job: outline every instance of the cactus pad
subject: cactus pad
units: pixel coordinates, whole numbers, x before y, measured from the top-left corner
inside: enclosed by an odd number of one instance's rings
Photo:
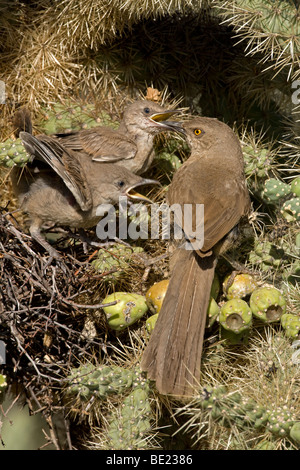
[[[130,395],[125,398],[122,404],[121,413],[116,413],[111,421],[107,432],[110,444],[110,448],[116,450],[128,450],[141,449],[147,447],[147,440],[145,440],[145,436],[151,431],[151,410],[149,398],[149,387],[146,381],[144,385],[135,387]]]
[[[291,191],[295,197],[300,197],[300,176],[298,176],[292,181],[291,186]]]
[[[116,393],[122,393],[132,386],[135,376],[134,371],[115,366],[95,366],[92,364],[87,364],[75,369],[72,369],[67,378],[68,382],[67,392],[70,394],[76,394],[82,399],[88,399],[93,395],[97,396],[100,399],[105,399],[109,395]]]
[[[288,195],[291,191],[291,186],[279,180],[274,178],[269,178],[265,183],[263,193],[264,198],[268,201],[272,202],[272,203],[280,201],[280,199]]]

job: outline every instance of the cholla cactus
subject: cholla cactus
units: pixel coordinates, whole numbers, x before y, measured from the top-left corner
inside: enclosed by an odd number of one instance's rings
[[[300,196],[295,198],[290,199],[284,203],[281,209],[281,213],[285,219],[289,222],[296,222],[300,220]]]
[[[284,261],[285,253],[283,249],[278,247],[272,243],[268,241],[262,241],[256,240],[254,245],[254,249],[249,254],[249,259],[250,263],[258,265],[259,269],[262,271],[268,271],[272,269],[278,269],[283,266]]]
[[[120,450],[130,450],[148,448],[147,436],[150,434],[152,427],[151,422],[152,414],[149,397],[149,385],[146,380],[142,385],[142,383],[134,388],[130,394],[125,398],[119,409],[114,415],[110,422],[107,432],[109,443],[109,449]]]
[[[31,161],[31,156],[28,154],[23,145],[21,139],[17,139],[15,140],[11,139],[7,139],[6,141],[0,144],[0,165],[10,168],[14,166],[24,166],[27,162]]]
[[[297,177],[292,180],[291,185],[291,191],[295,197],[300,197],[300,176]]]
[[[70,132],[102,125],[108,125],[114,128],[118,127],[118,123],[113,122],[109,115],[103,111],[96,111],[94,104],[83,104],[71,100],[67,100],[63,102],[54,103],[51,107],[45,108],[41,110],[42,116],[39,126],[43,132],[47,134],[64,133]]]
[[[122,244],[115,243],[112,247],[108,248],[102,248],[98,251],[97,256],[91,263],[91,264],[95,270],[104,274],[103,279],[104,283],[114,284],[123,278],[131,263],[132,263],[135,255],[143,252],[143,247],[128,247]]]
[[[291,186],[279,180],[274,178],[271,178],[266,181],[265,182],[264,186],[263,195],[266,199],[267,201],[272,202],[277,202],[281,200],[281,199],[291,193],[292,189]]]
[[[136,372],[135,370],[130,370],[116,366],[95,366],[92,364],[84,364],[78,368],[72,369],[67,378],[67,393],[73,395],[79,396],[81,400],[87,400],[91,398],[91,396],[95,396],[99,399],[106,399],[110,395],[123,393],[131,387],[134,381]]]
[[[211,420],[221,423],[226,427],[232,427],[233,425],[240,431],[248,429],[256,430],[262,432],[270,431],[274,436],[284,437],[288,437],[294,440],[297,445],[299,442],[299,423],[295,414],[286,404],[276,408],[261,406],[255,399],[246,397],[239,391],[230,391],[224,386],[220,386],[214,388],[204,387],[202,391],[192,403],[186,406],[187,412],[190,407],[193,412],[196,420],[196,407],[200,408],[205,415],[209,415]],[[203,422],[203,415],[201,420]]]
[[[224,18],[224,22],[233,27],[237,38],[244,41],[245,45],[245,51],[250,55],[259,55],[263,63],[268,64],[265,68],[271,63],[275,75],[283,71],[288,78],[294,80],[298,78],[299,74],[300,33],[299,16],[299,12],[298,8],[292,0],[230,0],[223,2],[217,2],[217,8]]]

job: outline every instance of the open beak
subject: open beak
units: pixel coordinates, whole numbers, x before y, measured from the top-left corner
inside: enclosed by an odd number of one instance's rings
[[[168,117],[169,118],[175,114],[179,114],[183,111],[181,109],[177,109],[175,110],[168,110],[153,114],[150,116],[150,120],[158,126],[161,127],[165,128],[167,130],[171,130],[176,131],[181,133],[185,133],[183,128],[182,127],[180,122],[172,121],[168,121]]]
[[[139,186],[150,185],[148,184],[154,185],[152,184],[161,185],[159,181],[143,178],[141,181],[135,184],[128,188],[127,189],[125,193],[128,198],[135,200],[139,200],[151,203],[153,203],[153,201],[147,197],[135,191],[135,188]]]

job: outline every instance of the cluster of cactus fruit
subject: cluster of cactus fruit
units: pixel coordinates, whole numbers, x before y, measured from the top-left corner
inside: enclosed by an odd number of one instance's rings
[[[253,275],[242,273],[234,273],[225,278],[223,285],[223,295],[226,299],[218,303],[217,299],[220,292],[220,282],[216,273],[211,291],[211,295],[207,313],[207,328],[211,328],[217,320],[220,327],[220,336],[230,344],[239,344],[247,341],[254,319],[266,324],[280,322],[283,329],[288,337],[297,338],[300,330],[300,317],[287,312],[287,304],[284,295],[276,288],[272,286],[259,286]],[[150,335],[154,328],[161,309],[168,286],[169,279],[154,283],[148,290],[145,296],[126,292],[116,292],[107,296],[103,301],[104,304],[112,303],[113,304],[103,308],[108,325],[112,330],[121,331],[132,325],[142,318],[147,313],[151,313],[145,321],[146,329]]]
[[[149,381],[145,377],[143,373],[138,369],[128,369],[114,365],[99,365],[87,364],[72,370],[67,378],[67,383],[66,394],[75,396],[85,402],[93,397],[98,400],[103,401],[107,400],[111,395],[123,396],[125,395],[119,407],[114,411],[110,417],[106,435],[108,443],[107,447],[116,450],[124,450],[145,448],[146,444],[145,436],[150,433],[151,429],[152,414],[149,395],[150,391]]]
[[[220,386],[215,388],[203,388],[202,393],[197,397],[197,401],[201,408],[210,414],[212,419],[216,421],[222,421],[223,425],[232,426],[233,422],[237,428],[244,429],[247,427],[258,430],[263,430],[268,431],[276,437],[287,437],[293,440],[296,445],[300,446],[300,422],[296,420],[299,418],[286,404],[275,408],[259,405],[254,399],[246,397],[239,391],[229,392],[226,386]]]
[[[300,317],[290,314],[286,317],[286,300],[280,291],[274,287],[269,286],[263,287],[255,287],[255,283],[251,281],[251,289],[247,279],[248,290],[245,289],[246,295],[241,294],[241,297],[249,296],[249,303],[245,300],[239,297],[229,299],[221,306],[218,319],[219,320],[221,337],[233,344],[247,341],[253,319],[254,318],[266,324],[281,321],[282,328],[287,332],[287,336],[291,336],[290,331],[296,332],[296,326],[300,321]],[[241,283],[239,277],[244,275],[237,275],[238,284],[244,284],[245,280]]]

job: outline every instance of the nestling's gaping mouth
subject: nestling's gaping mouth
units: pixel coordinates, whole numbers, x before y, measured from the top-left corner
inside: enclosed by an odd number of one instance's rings
[[[166,130],[170,130],[177,131],[181,133],[184,133],[184,129],[182,127],[180,122],[172,121],[167,121],[167,119],[175,114],[181,113],[182,109],[178,109],[176,110],[170,110],[162,111],[159,113],[152,114],[149,118],[150,121],[156,126],[165,128]]]
[[[153,203],[153,201],[147,197],[135,191],[135,188],[139,186],[145,186],[143,185],[153,184],[160,185],[159,181],[144,178],[140,182],[133,185],[126,190],[125,193],[127,197],[133,200],[139,200],[151,203]]]

